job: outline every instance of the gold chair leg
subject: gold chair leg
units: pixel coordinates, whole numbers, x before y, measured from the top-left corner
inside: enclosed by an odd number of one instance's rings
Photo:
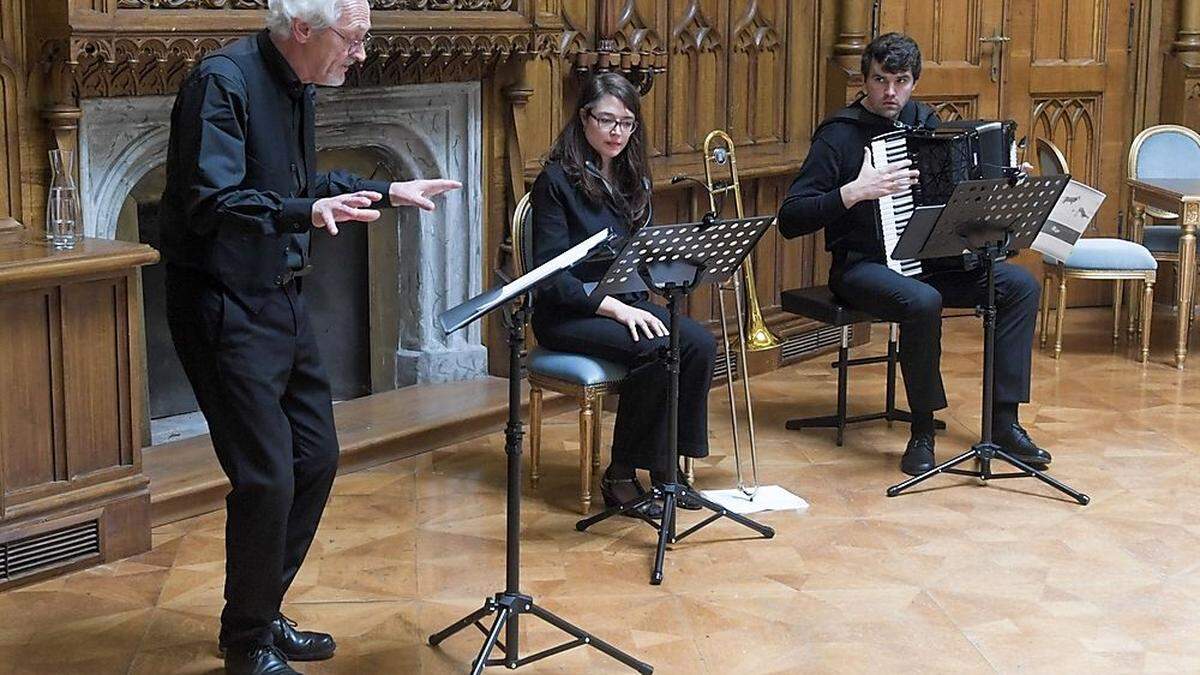
[[[1120,340],[1121,314],[1124,286],[1122,278],[1115,280],[1115,287],[1113,297],[1113,308],[1114,312],[1112,337],[1115,344]]]
[[[593,472],[599,471],[601,464],[601,452],[603,425],[602,423],[603,415],[604,398],[603,395],[595,395],[594,425],[593,440],[591,447],[591,459]]]
[[[580,445],[580,513],[585,515],[589,512],[591,499],[591,471],[592,467],[591,450],[593,444],[594,426],[594,403],[591,395],[585,395],[580,401],[579,423],[580,433],[579,441]]]
[[[1039,346],[1044,349],[1047,341],[1048,331],[1050,293],[1051,295],[1050,286],[1052,279],[1048,272],[1044,277],[1042,288],[1040,337]]]
[[[1152,302],[1155,280],[1148,280],[1144,282],[1141,318],[1141,360],[1144,364],[1148,359],[1152,313]]]
[[[543,390],[537,387],[530,387],[530,481],[533,488],[537,488],[540,477],[540,460],[542,421],[542,410]]]
[[[1141,295],[1136,291],[1138,290],[1136,284],[1129,284],[1127,301],[1128,325],[1127,332],[1130,337],[1138,334],[1141,329],[1140,321],[1141,313]]]
[[[1059,359],[1062,349],[1062,345],[1067,295],[1067,276],[1064,274],[1059,277],[1058,304],[1056,320],[1056,332],[1054,354],[1055,359]]]

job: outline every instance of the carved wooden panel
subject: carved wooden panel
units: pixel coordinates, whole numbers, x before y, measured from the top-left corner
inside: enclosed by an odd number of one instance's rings
[[[1099,172],[1099,127],[1098,113],[1102,106],[1102,94],[1091,97],[1072,97],[1039,99],[1035,100],[1029,128],[1030,144],[1034,138],[1043,138],[1050,141],[1062,151],[1067,160],[1072,176],[1081,182],[1093,185],[1097,183]]]
[[[786,54],[788,3],[781,0],[732,0],[729,7],[731,25],[729,43],[729,133],[737,143],[769,143],[783,140],[784,111],[785,97],[780,94],[786,90],[787,61]]]
[[[56,299],[52,292],[40,290],[0,295],[0,325],[4,326],[4,345],[0,353],[0,387],[5,393],[6,400],[0,414],[0,437],[4,442],[3,463],[0,468],[4,476],[5,489],[11,492],[63,478],[56,470],[55,416],[55,392],[59,389],[54,365],[59,361],[51,346],[57,342]]]
[[[1104,50],[1105,32],[1108,19],[1109,0],[1036,0],[1035,5],[1035,19],[1033,23],[1032,56],[1035,63],[1097,61],[1104,61]],[[1114,10],[1125,11],[1124,2]]]
[[[514,0],[370,0],[370,5],[373,10],[395,10],[472,11],[505,10],[510,8],[515,4]],[[269,0],[117,0],[117,8],[122,9],[169,9],[173,10],[188,9],[253,9],[264,10],[268,8]]]
[[[902,31],[913,37],[921,48],[924,66],[914,95],[921,100],[954,103],[943,111],[949,116],[960,115],[972,117],[995,118],[999,116],[1003,57],[999,47],[979,40],[1002,31],[1004,26],[1003,3],[993,0],[898,0],[882,4],[880,31]],[[969,113],[963,109],[961,102],[971,100]],[[1013,0],[1014,5],[1034,0]]]
[[[62,286],[63,333],[62,337],[63,369],[72,376],[64,379],[65,431],[68,478],[74,478],[104,468],[125,464],[130,455],[130,440],[126,432],[130,427],[128,396],[129,381],[127,307],[123,280],[106,280]]]
[[[993,1],[975,0],[904,0],[900,2],[884,2],[882,32],[896,30],[904,32],[914,38],[921,47],[923,57],[927,64],[978,64],[980,59],[980,30],[989,30],[991,25],[984,26],[980,19],[991,12],[984,12],[982,5],[1000,4]]]
[[[725,127],[726,89],[725,69],[727,46],[723,34],[721,3],[714,0],[676,0],[671,3],[673,21],[669,41],[668,70],[665,76],[669,99],[667,109],[672,114],[666,115],[667,147],[671,154],[700,151],[706,131]]]
[[[6,46],[0,41],[0,221],[10,218],[17,220],[22,218],[20,199],[21,195],[19,115],[23,102],[21,94],[21,79],[13,62],[5,58]],[[4,229],[1,221],[0,229]]]
[[[946,121],[966,119],[976,119],[977,99],[972,97],[951,100],[922,97],[915,97],[931,106],[942,121]]]

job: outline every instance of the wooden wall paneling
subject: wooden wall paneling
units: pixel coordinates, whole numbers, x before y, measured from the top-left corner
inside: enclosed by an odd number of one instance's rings
[[[1134,110],[1126,94],[1135,75],[1129,56],[1130,16],[1127,0],[1024,0],[1012,3],[1010,57],[1004,96],[1005,116],[1017,120],[1031,145],[1035,138],[1046,138],[1064,151],[1073,177],[1105,192],[1109,196],[1085,236],[1116,236],[1125,177],[1124,162],[1130,138],[1129,117]],[[1094,305],[1111,303],[1112,283],[1072,283],[1069,300],[1072,305]],[[1018,259],[1040,278],[1041,256],[1027,252]]]
[[[56,353],[58,306],[56,294],[43,288],[21,292],[0,294],[0,325],[3,329],[3,348],[0,352],[0,386],[6,394],[0,414],[0,441],[5,449],[0,469],[4,490],[8,494],[56,480],[58,460],[56,446],[61,440],[54,423],[57,400],[62,397],[58,377],[60,356]]]
[[[15,229],[23,218],[21,174],[22,168],[21,156],[20,129],[21,114],[26,104],[24,88],[24,46],[23,42],[24,12],[23,2],[0,2],[0,84],[0,231]]]
[[[979,40],[1003,32],[1003,3],[999,0],[936,0],[932,4],[926,0],[898,0],[882,4],[880,32],[899,31],[911,35],[921,47],[923,59],[922,73],[914,94],[918,99],[945,107],[951,114],[996,119],[1000,109],[1000,88],[1003,48],[994,43],[983,43]],[[993,74],[993,64],[998,70]]]
[[[731,0],[729,4],[730,25],[729,94],[730,134],[739,145],[753,143],[768,144],[783,140],[783,129],[787,68],[786,52],[788,5],[784,0]]]
[[[128,333],[121,330],[125,325],[123,315],[127,310],[125,283],[112,280],[98,280],[91,282],[62,285],[62,329],[65,407],[67,463],[67,478],[74,479],[95,471],[123,464],[122,444],[127,442],[123,430],[129,428],[129,409],[121,400],[121,394],[129,391],[126,356]]]
[[[727,126],[726,112],[727,90],[725,67],[728,53],[727,28],[728,17],[720,0],[670,0],[672,24],[668,41],[668,71],[660,80],[660,84],[665,84],[668,92],[668,104],[664,107],[662,120],[667,136],[666,146],[669,154],[676,155],[701,152],[705,135],[711,130]]]

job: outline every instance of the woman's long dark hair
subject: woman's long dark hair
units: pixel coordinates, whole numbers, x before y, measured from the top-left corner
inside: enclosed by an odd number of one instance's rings
[[[644,126],[640,108],[640,97],[635,87],[622,75],[610,72],[597,74],[587,81],[580,92],[579,105],[549,151],[547,160],[560,162],[566,175],[584,192],[588,199],[598,204],[610,200],[618,211],[629,216],[631,227],[639,225],[649,211],[651,177],[645,151],[646,146]],[[596,175],[602,165],[599,155],[591,146],[586,138],[582,111],[589,111],[604,95],[611,95],[621,102],[633,114],[637,124],[624,150],[613,161],[613,194],[609,193],[600,177]],[[594,166],[594,171],[588,171],[587,162]]]

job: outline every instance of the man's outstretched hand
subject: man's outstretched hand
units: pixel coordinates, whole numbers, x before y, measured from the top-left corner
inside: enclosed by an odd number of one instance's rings
[[[421,179],[411,181],[391,183],[389,189],[389,201],[394,206],[415,206],[427,211],[434,211],[435,205],[430,199],[452,190],[460,189],[463,185],[458,181],[446,179]]]
[[[345,194],[316,200],[313,204],[311,213],[312,225],[317,228],[326,228],[331,235],[338,235],[337,223],[348,221],[371,222],[379,218],[380,214],[379,210],[367,208],[373,203],[383,198],[378,192],[364,190],[358,192]]]

